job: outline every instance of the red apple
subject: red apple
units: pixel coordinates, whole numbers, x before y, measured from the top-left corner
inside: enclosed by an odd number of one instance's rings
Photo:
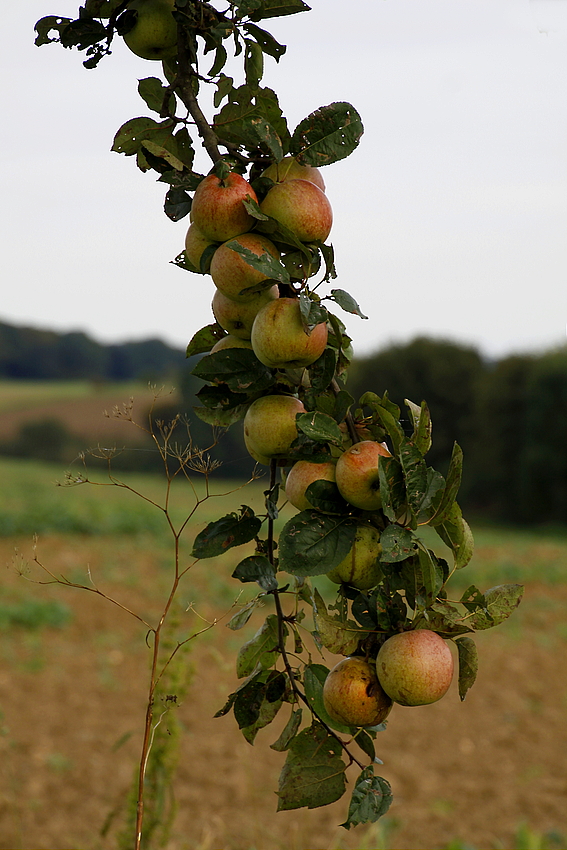
[[[408,707],[433,703],[445,695],[452,681],[454,666],[453,656],[446,641],[433,631],[422,629],[399,633],[386,640],[379,651],[376,662],[377,675],[384,690],[395,702]]]
[[[237,244],[252,251],[258,258],[266,253],[279,260],[279,252],[275,245],[265,236],[255,233],[245,233],[222,244],[214,254],[211,262],[210,273],[217,288],[227,296],[236,301],[246,302],[254,299],[257,294],[255,290],[247,291],[252,287],[256,287],[268,278],[268,276],[248,265],[244,257],[231,247]]]
[[[252,345],[258,359],[268,367],[282,369],[306,368],[320,357],[326,347],[328,331],[325,323],[317,324],[309,335],[305,331],[302,322],[299,300],[294,298],[279,298],[262,307],[258,313],[252,327]]]
[[[392,701],[384,692],[378,680],[374,666],[356,655],[342,660],[329,672],[323,687],[323,699],[325,708],[331,719],[346,726],[376,726],[384,721],[392,709]]]
[[[285,484],[285,494],[290,503],[300,511],[307,510],[313,507],[306,498],[305,493],[309,485],[317,480],[322,480],[335,481],[335,462],[312,463],[308,461],[297,461],[288,473]]]
[[[301,242],[325,241],[331,230],[333,218],[331,206],[324,192],[312,182],[302,179],[291,179],[274,185],[268,192],[260,205],[262,212],[274,218],[290,230]]]
[[[361,590],[367,590],[377,585],[384,576],[379,565],[378,560],[381,551],[380,534],[375,527],[367,523],[360,523],[357,529],[352,547],[346,557],[331,571],[327,575],[332,581],[338,584],[345,583]]]
[[[246,210],[242,202],[249,196],[257,202],[257,197],[250,184],[236,172],[230,172],[226,178],[222,179],[215,174],[210,174],[199,183],[194,195],[191,210],[191,220],[209,240],[219,242],[224,242],[251,229],[256,220]]]
[[[258,311],[273,300],[279,297],[279,288],[275,285],[268,289],[256,294],[254,299],[245,303],[236,302],[224,295],[220,290],[216,290],[212,300],[212,310],[218,324],[231,335],[247,340],[251,338],[252,327]]]
[[[300,164],[294,156],[286,156],[278,163],[273,163],[262,173],[262,177],[267,177],[277,183],[292,179],[303,179],[313,183],[319,187],[322,191],[325,191],[325,182],[318,168],[311,166],[305,166]]]
[[[365,510],[378,510],[382,505],[379,487],[379,476],[378,465],[380,457],[391,457],[391,454],[384,443],[367,440],[356,443],[344,452],[337,461],[336,474],[336,481],[339,491],[345,500],[355,507]]]
[[[244,420],[244,437],[246,446],[249,452],[258,462],[267,464],[272,457],[284,457],[291,444],[298,436],[295,420],[296,414],[304,412],[304,407],[301,401],[293,396],[275,394],[260,397],[251,403],[247,410]]]

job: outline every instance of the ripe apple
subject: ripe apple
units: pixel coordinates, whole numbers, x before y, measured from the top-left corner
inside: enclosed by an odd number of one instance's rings
[[[269,368],[284,369],[305,368],[320,357],[326,347],[328,332],[326,323],[318,323],[309,335],[304,330],[298,298],[279,298],[263,306],[258,313],[252,327],[252,345],[258,359]]]
[[[242,176],[235,172],[230,172],[226,178],[222,179],[215,174],[210,174],[199,183],[194,195],[191,210],[191,220],[209,240],[219,242],[225,242],[232,238],[250,230],[256,220],[246,210],[242,202],[249,196],[257,202],[257,197],[252,187]]]
[[[177,54],[177,24],[172,15],[175,0],[133,0],[128,5],[128,10],[133,10],[137,12],[136,21],[133,28],[124,35],[124,40],[129,49],[139,57],[149,60],[161,60]]]
[[[232,348],[242,348],[252,350],[252,346],[250,341],[235,336],[231,334],[228,334],[217,341],[211,349],[210,353],[214,353],[221,350]]]
[[[381,551],[380,534],[375,527],[366,523],[360,523],[357,529],[352,547],[346,557],[331,571],[326,576],[338,584],[345,583],[361,590],[367,590],[376,586],[383,577],[382,571],[379,565],[378,560]]]
[[[322,191],[325,191],[325,182],[318,168],[311,166],[303,166],[292,156],[286,156],[278,163],[273,163],[263,172],[262,177],[267,177],[277,183],[292,179],[303,179],[313,183],[319,187]]]
[[[361,657],[351,656],[342,660],[329,672],[323,687],[323,700],[326,711],[334,721],[349,726],[376,726],[384,721],[392,709],[392,701],[383,690],[377,678],[375,668]]]
[[[188,228],[185,239],[185,254],[186,258],[196,270],[200,271],[200,263],[202,254],[208,247],[217,243],[207,238],[193,222]]]
[[[277,394],[262,396],[251,403],[247,410],[244,420],[244,438],[247,449],[254,459],[261,463],[269,464],[271,458],[277,456],[284,456],[291,444],[298,436],[295,420],[296,414],[304,412],[304,407],[301,401],[293,396]]]
[[[333,218],[331,205],[323,191],[313,183],[307,180],[294,178],[274,185],[267,193],[260,205],[262,212],[274,218],[290,230],[301,242],[325,241],[331,230]]]
[[[210,267],[210,273],[217,288],[227,296],[235,301],[248,302],[256,297],[257,291],[242,292],[252,287],[256,287],[269,277],[248,264],[243,256],[233,250],[231,246],[237,244],[248,249],[259,257],[266,253],[279,260],[280,255],[278,249],[268,238],[256,233],[246,233],[226,242],[218,248],[213,256]]]
[[[379,478],[378,465],[380,457],[392,457],[385,444],[369,440],[365,440],[354,444],[338,458],[336,472],[336,481],[339,491],[345,500],[355,507],[365,510],[378,510],[382,505],[379,487]]]
[[[334,482],[335,478],[335,463],[331,461],[319,463],[314,463],[307,461],[297,461],[288,473],[285,484],[285,494],[290,503],[300,511],[307,510],[313,507],[305,496],[305,492],[310,484],[318,480],[326,480]]]
[[[426,629],[418,629],[397,634],[387,639],[380,649],[376,661],[377,675],[384,690],[394,701],[402,705],[411,706],[430,704],[440,699],[447,691],[452,681],[454,666],[453,656],[445,640],[434,632]]]
[[[250,340],[253,324],[258,311],[273,300],[279,297],[279,288],[275,285],[269,289],[257,294],[254,299],[246,303],[240,303],[232,300],[217,289],[212,300],[212,308],[214,316],[219,325],[230,334],[245,340]]]

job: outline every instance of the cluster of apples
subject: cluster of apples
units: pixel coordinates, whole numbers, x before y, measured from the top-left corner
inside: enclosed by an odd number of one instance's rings
[[[447,693],[453,677],[454,667],[453,657],[446,641],[432,630],[418,629],[397,634],[385,640],[379,651],[375,663],[358,656],[351,656],[340,661],[328,674],[323,690],[324,706],[332,720],[350,726],[375,726],[383,722],[389,714],[394,702],[406,706],[416,706],[430,704],[437,701]]]

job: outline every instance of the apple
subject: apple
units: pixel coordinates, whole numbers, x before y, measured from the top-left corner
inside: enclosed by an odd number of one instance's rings
[[[380,457],[392,457],[385,443],[380,443],[370,440],[365,440],[354,444],[337,459],[336,476],[336,481],[339,491],[345,500],[355,507],[365,510],[378,510],[382,505],[379,487],[379,476],[378,465]]]
[[[294,178],[274,185],[267,193],[260,205],[262,212],[274,218],[291,231],[301,242],[325,241],[331,230],[333,218],[331,205],[323,191],[313,183],[307,180]]]
[[[392,701],[383,690],[377,677],[375,668],[361,657],[351,656],[342,660],[329,672],[323,687],[323,699],[325,708],[331,719],[346,726],[376,726],[383,722],[391,711]]]
[[[250,184],[242,176],[235,172],[230,172],[226,178],[222,179],[215,174],[210,174],[199,183],[194,195],[191,210],[191,221],[197,226],[204,236],[212,241],[225,242],[251,229],[256,220],[246,210],[242,202],[248,196],[257,202],[257,196]]]
[[[213,256],[210,267],[210,273],[217,288],[227,296],[236,301],[246,302],[254,299],[257,294],[255,290],[244,292],[252,287],[256,287],[269,277],[248,264],[245,259],[231,247],[237,244],[248,249],[260,258],[264,254],[268,254],[278,260],[280,255],[276,247],[268,238],[256,233],[245,233],[222,244],[217,250]]]
[[[143,59],[160,61],[177,54],[177,24],[172,15],[175,0],[133,0],[128,5],[128,10],[134,10],[137,14],[135,24],[123,37],[126,44],[131,51]]]
[[[221,350],[232,348],[242,348],[251,350],[252,346],[250,341],[238,337],[231,334],[227,334],[215,343],[215,344],[211,349],[210,353],[214,353]]]
[[[407,706],[431,704],[445,695],[452,681],[454,666],[453,656],[446,641],[434,632],[426,629],[419,629],[400,633],[388,638],[379,650],[376,662],[377,675],[384,690],[395,702]]]
[[[286,156],[278,163],[273,163],[262,173],[262,177],[266,177],[277,183],[292,179],[303,179],[313,183],[319,187],[322,191],[325,191],[325,182],[318,168],[311,166],[302,166],[294,156]]]
[[[311,509],[313,507],[305,496],[305,492],[310,484],[318,480],[326,480],[334,482],[335,478],[335,463],[331,461],[319,463],[314,463],[307,461],[297,461],[293,466],[286,477],[285,488],[285,494],[290,503],[300,511]]]
[[[209,246],[219,244],[207,238],[193,222],[188,228],[185,239],[185,257],[194,268],[200,272],[200,262],[203,253]]]
[[[375,527],[366,523],[360,523],[357,529],[352,547],[346,557],[331,571],[326,576],[337,584],[344,583],[361,590],[367,590],[377,585],[384,576],[379,565],[378,560],[381,551],[380,534]]]
[[[220,326],[230,334],[241,339],[250,340],[253,324],[259,310],[279,296],[279,288],[275,285],[268,289],[256,294],[255,299],[243,304],[232,300],[217,289],[212,300],[212,309],[216,320]]]
[[[284,456],[291,444],[298,436],[295,418],[297,413],[303,413],[305,409],[301,401],[294,396],[275,394],[260,397],[251,403],[247,410],[244,420],[244,438],[247,449],[254,459],[261,463],[268,464],[271,458],[277,456]]]
[[[299,302],[297,298],[278,298],[260,309],[253,323],[251,336],[253,348],[259,360],[269,368],[284,369],[305,368],[320,357],[326,347],[328,332],[326,324],[321,322],[308,335],[303,326]]]

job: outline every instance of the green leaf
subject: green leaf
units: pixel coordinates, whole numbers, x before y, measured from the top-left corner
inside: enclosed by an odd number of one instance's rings
[[[73,20],[70,18],[65,18],[57,16],[46,16],[37,21],[34,28],[37,34],[34,44],[38,46],[54,42],[60,41],[62,33]],[[49,37],[54,30],[58,35],[55,37]]]
[[[331,617],[328,613],[324,602],[319,592],[315,588],[313,599],[313,608],[315,629],[322,645],[332,653],[345,656],[351,655],[356,649],[360,640],[368,636],[368,632],[359,628],[354,621],[343,619],[339,616]]]
[[[391,458],[381,457],[378,466],[380,487],[380,491],[382,498],[382,509],[388,519],[394,523],[406,517],[408,510],[406,495],[405,484],[402,467],[398,460]]]
[[[303,324],[307,334],[317,325],[326,321],[328,315],[326,309],[317,298],[310,297],[304,290],[300,295],[299,300],[300,311]]]
[[[418,589],[419,601],[426,604],[433,602],[436,598],[443,585],[446,578],[443,570],[434,553],[430,550],[420,543],[418,547],[419,580]]]
[[[305,11],[309,11],[311,7],[301,0],[262,0],[260,11],[252,13],[254,20],[257,20],[294,14]]]
[[[252,23],[247,23],[241,28],[246,32],[253,37],[260,46],[263,52],[275,58],[277,63],[287,50],[286,46],[279,43],[270,33],[263,29]]]
[[[470,529],[467,523],[462,516],[461,510],[457,502],[454,501],[450,512],[446,513],[446,517],[443,523],[433,525],[436,531],[446,545],[452,549],[456,569],[460,569],[466,566],[471,560],[474,550],[474,540]]]
[[[407,498],[408,503],[414,514],[418,514],[428,490],[428,483],[427,468],[422,455],[418,449],[409,441],[404,437],[400,443],[400,451],[399,456],[404,475]]]
[[[245,45],[244,62],[246,85],[253,87],[257,86],[262,78],[264,70],[263,52],[261,46],[256,42],[245,39]]]
[[[252,391],[259,393],[274,385],[275,379],[272,371],[262,364],[252,350],[239,348],[221,350],[202,358],[192,371],[192,374],[209,383],[225,383],[234,391]]]
[[[311,389],[317,392],[317,396],[323,390],[330,386],[334,377],[337,363],[337,352],[333,349],[327,346],[322,354],[309,368],[309,373]],[[341,410],[342,414],[341,417],[335,420],[341,422],[348,408],[348,404]],[[344,402],[344,394],[340,400]],[[346,391],[340,391],[348,395]],[[349,396],[350,400],[353,397]]]
[[[325,665],[311,663],[306,666],[304,672],[304,689],[306,698],[308,703],[317,717],[327,725],[339,732],[347,734],[354,733],[355,727],[349,727],[332,720],[325,709],[323,697],[323,687],[326,679],[329,673],[329,669]]]
[[[276,281],[283,284],[290,284],[289,274],[283,265],[275,258],[266,252],[259,256],[254,252],[242,245],[236,240],[231,240],[224,244],[243,258],[246,264],[265,275],[268,279]]]
[[[237,612],[233,615],[226,626],[232,630],[236,631],[244,627],[250,619],[256,608],[260,603],[261,599],[257,598],[252,600],[245,605]]]
[[[324,513],[337,514],[343,514],[347,513],[350,507],[341,495],[336,484],[331,481],[321,479],[311,482],[308,486],[305,492],[305,496],[310,504],[316,509]]]
[[[159,114],[161,113],[168,90],[157,77],[149,77],[139,81],[138,88],[138,92],[151,110]],[[172,114],[175,110],[175,96],[169,91],[169,99],[167,103],[168,109]]]
[[[216,342],[225,336],[224,330],[216,322],[202,328],[194,334],[186,349],[186,357],[188,358],[194,355],[209,352]]]
[[[237,659],[236,670],[237,678],[243,678],[249,675],[256,669],[267,669],[273,666],[279,657],[278,619],[276,615],[269,615],[264,623],[251,640],[246,643],[240,648]],[[287,626],[284,633],[287,635]]]
[[[282,673],[272,671],[267,674],[260,674],[259,680],[266,679],[251,697],[249,704],[244,706],[240,706],[244,699],[242,692],[238,694],[234,707],[234,714],[245,739],[251,744],[253,744],[258,731],[271,723],[282,706],[286,680]],[[275,699],[270,697],[271,690],[279,693]],[[244,711],[240,710],[244,707]]]
[[[332,417],[318,411],[313,411],[297,415],[296,420],[297,429],[313,440],[319,442],[331,443],[336,446],[342,446],[343,436],[337,423]]]
[[[211,78],[217,77],[225,66],[227,59],[227,52],[222,43],[218,43],[216,49],[214,62],[208,73],[208,77]]]
[[[456,640],[456,645],[458,649],[459,670],[458,685],[460,698],[463,702],[470,687],[475,683],[478,668],[478,655],[475,643],[471,638],[463,637]]]
[[[221,384],[219,385],[205,385],[196,395],[200,402],[207,408],[213,410],[231,410],[237,407],[245,406],[249,403],[249,399],[247,395],[243,393],[235,393],[228,389],[226,385]]]
[[[416,553],[416,540],[412,532],[391,522],[384,530],[381,535],[380,540],[382,547],[382,551],[380,557],[380,562],[391,563],[396,563],[402,561]]]
[[[485,592],[485,609],[476,613],[468,619],[468,625],[475,630],[484,630],[498,625],[507,619],[520,604],[524,591],[524,586],[516,584],[510,584],[493,587]]]
[[[164,136],[169,135],[172,127],[171,122],[167,122],[167,129],[163,125],[148,117],[133,118],[120,127],[115,136],[111,150],[129,156],[137,153],[143,140],[162,135]]]
[[[278,795],[279,799],[278,812],[303,807],[313,808],[327,805],[337,800],[344,794],[346,783],[344,772],[346,767],[341,756],[342,750],[341,745],[319,722],[314,721],[311,727],[300,732],[291,742],[285,764],[280,776]]]
[[[216,521],[210,523],[195,538],[192,553],[192,557],[204,559],[221,555],[229,549],[251,541],[256,537],[262,524],[260,519],[254,515],[252,509],[243,504],[240,515],[231,513]]]
[[[369,318],[362,313],[358,304],[350,294],[341,289],[332,289],[329,298],[334,301],[346,312],[357,315],[361,318],[365,319]]]
[[[290,147],[290,151],[302,165],[321,166],[331,164],[346,157],[355,150],[363,133],[363,126],[360,116],[351,104],[344,102],[337,102],[321,108],[312,113],[297,126],[292,136]]]
[[[428,467],[427,470],[427,477],[426,490],[420,505],[417,519],[419,524],[423,524],[428,523],[429,519],[434,515],[438,507],[444,491],[446,482],[443,476],[438,471]]]
[[[272,591],[277,589],[278,584],[274,567],[265,555],[255,555],[246,558],[240,562],[232,574],[232,577],[237,579],[244,583],[249,582],[257,582],[264,591]]]
[[[340,825],[348,830],[350,827],[365,823],[374,823],[387,812],[393,799],[390,785],[384,778],[375,776],[373,767],[369,766],[363,770],[357,780],[353,790],[346,822]]]
[[[445,488],[440,502],[434,515],[428,523],[434,526],[442,524],[454,515],[454,509],[455,501],[461,482],[462,474],[463,454],[459,445],[455,442],[453,449],[449,467],[446,478]]]
[[[405,399],[405,403],[409,411],[414,430],[411,438],[411,442],[423,456],[428,452],[431,446],[431,420],[429,410],[425,401],[422,401],[421,406],[416,405],[412,401]]]
[[[279,568],[289,573],[301,576],[309,576],[325,574],[338,565],[347,555],[353,544],[357,526],[356,521],[344,517],[321,514],[315,511],[302,511],[286,523],[280,534],[279,541]]]
[[[166,193],[164,205],[164,211],[168,218],[173,221],[179,221],[190,213],[192,203],[192,199],[181,187],[173,187]]]
[[[277,741],[270,745],[270,748],[278,752],[283,752],[288,749],[293,739],[296,735],[300,727],[302,719],[302,709],[298,709],[293,711],[288,722],[282,731]]]
[[[220,408],[194,407],[193,409],[198,418],[202,421],[214,427],[227,428],[244,418],[249,405],[248,403],[240,405],[226,409]]]
[[[430,629],[446,639],[455,638],[466,633],[470,633],[473,630],[467,625],[468,621],[463,617],[462,612],[449,603],[442,601],[432,603],[432,605],[422,614],[421,620],[417,618],[413,626],[416,628],[425,627]]]

